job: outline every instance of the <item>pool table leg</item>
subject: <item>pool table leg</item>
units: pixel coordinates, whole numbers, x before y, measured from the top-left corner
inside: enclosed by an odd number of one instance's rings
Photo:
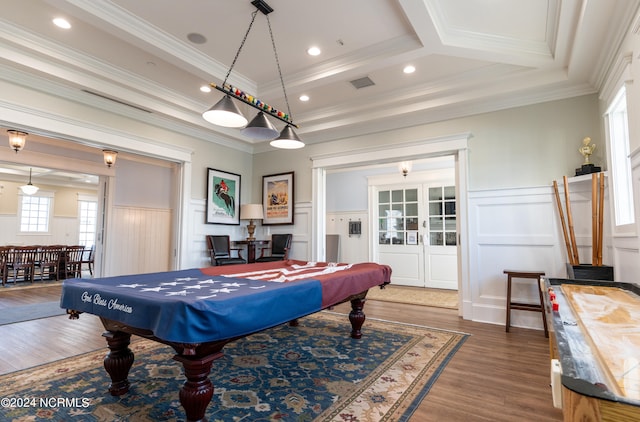
[[[207,420],[205,416],[206,410],[212,398],[214,391],[213,383],[210,381],[209,376],[213,361],[223,356],[223,352],[219,352],[200,357],[190,357],[179,355],[175,355],[173,359],[182,363],[185,371],[185,375],[187,379],[180,390],[179,397],[182,405],[185,411],[188,422],[206,422]]]
[[[110,352],[104,357],[104,366],[112,381],[109,387],[109,392],[114,396],[121,396],[129,391],[130,384],[128,380],[128,374],[134,360],[134,354],[129,348],[131,334],[118,331],[106,331],[102,335],[106,338]]]
[[[360,339],[362,336],[361,328],[365,321],[365,315],[362,310],[365,303],[365,299],[351,299],[351,305],[352,309],[348,316],[352,326],[351,337],[355,339]]]

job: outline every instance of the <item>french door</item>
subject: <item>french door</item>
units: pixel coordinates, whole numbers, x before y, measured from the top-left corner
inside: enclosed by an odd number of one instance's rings
[[[401,185],[376,186],[374,190],[376,198],[377,242],[375,248],[377,261],[391,266],[393,283],[402,285],[448,289],[458,289],[457,270],[457,225],[455,187],[452,183],[444,185],[441,181],[424,183],[415,186]]]

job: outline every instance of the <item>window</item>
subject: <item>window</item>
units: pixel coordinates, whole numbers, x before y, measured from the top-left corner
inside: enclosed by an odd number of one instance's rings
[[[30,232],[45,233],[49,231],[49,221],[52,198],[48,196],[31,196],[23,195],[20,204],[21,204],[20,217],[20,232]]]
[[[607,113],[607,120],[609,136],[611,165],[611,172],[613,191],[615,222],[616,226],[631,224],[635,222],[634,211],[630,158],[627,109],[626,96],[626,91],[624,86],[618,93],[612,102]]]
[[[79,244],[89,247],[95,245],[96,228],[97,218],[97,201],[93,200],[78,200],[79,212]]]

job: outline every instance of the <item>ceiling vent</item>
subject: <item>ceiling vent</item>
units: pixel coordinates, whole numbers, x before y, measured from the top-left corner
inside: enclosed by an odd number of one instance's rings
[[[375,83],[367,76],[361,78],[350,81],[351,84],[357,89],[365,88],[366,87],[375,85]]]
[[[86,89],[82,89],[83,92],[114,102],[123,105],[142,111],[148,113],[152,113],[152,111],[120,100],[111,97],[92,91]]]

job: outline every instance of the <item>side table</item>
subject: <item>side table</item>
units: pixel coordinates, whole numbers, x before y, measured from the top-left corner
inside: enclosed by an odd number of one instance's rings
[[[256,259],[256,246],[268,246],[270,240],[238,240],[231,242],[236,246],[246,246],[247,250],[247,263],[254,263]]]

